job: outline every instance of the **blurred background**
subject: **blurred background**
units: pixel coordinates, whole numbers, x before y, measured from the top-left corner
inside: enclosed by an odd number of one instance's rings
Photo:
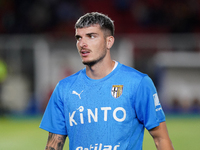
[[[165,113],[173,116],[187,114],[191,116],[199,116],[200,112],[200,8],[200,2],[197,0],[27,0],[0,0],[0,116],[5,117],[9,115],[26,116],[42,115],[51,94],[58,81],[76,72],[84,67],[81,62],[76,47],[76,41],[74,37],[74,24],[79,17],[87,12],[96,11],[106,14],[113,20],[116,28],[115,35],[116,40],[111,52],[114,59],[135,68],[151,77],[155,84]]]
[[[200,113],[200,17],[199,2],[195,0],[114,0],[107,1],[103,0],[11,0],[0,0],[0,87],[0,109],[1,114],[10,113],[29,114],[42,113],[50,96],[52,91],[59,80],[68,76],[84,67],[81,62],[75,46],[76,42],[74,36],[74,24],[79,17],[87,12],[95,11],[102,12],[110,16],[114,21],[116,29],[115,37],[116,41],[112,51],[114,59],[148,74],[153,80],[158,90],[161,102],[166,112],[180,113],[178,112],[196,113]]]

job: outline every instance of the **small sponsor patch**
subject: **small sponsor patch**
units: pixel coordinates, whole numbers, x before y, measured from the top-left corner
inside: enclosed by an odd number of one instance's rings
[[[153,95],[155,107],[156,107],[160,105],[159,99],[157,93]]]
[[[154,100],[155,108],[156,111],[158,111],[162,110],[161,103],[160,105],[159,99],[157,94],[156,92],[153,96]]]

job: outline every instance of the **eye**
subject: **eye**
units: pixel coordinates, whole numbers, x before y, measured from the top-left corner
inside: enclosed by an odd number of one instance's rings
[[[97,34],[93,33],[89,33],[88,36],[89,38],[93,39],[97,37]]]
[[[81,38],[81,36],[75,36],[75,37],[78,42]]]
[[[91,37],[92,39],[96,37],[94,35],[90,35],[90,39]]]

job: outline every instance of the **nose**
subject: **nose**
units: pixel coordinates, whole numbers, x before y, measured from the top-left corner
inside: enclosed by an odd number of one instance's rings
[[[87,43],[85,39],[81,38],[83,39],[81,39],[78,41],[78,45],[82,48],[87,47]]]

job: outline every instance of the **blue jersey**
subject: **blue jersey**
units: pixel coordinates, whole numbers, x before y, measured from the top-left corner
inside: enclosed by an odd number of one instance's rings
[[[157,95],[156,89],[151,79],[146,75],[130,67],[118,63],[118,66],[110,74],[103,78],[97,80],[89,78],[86,74],[86,68],[60,81],[57,85],[50,99],[39,127],[50,132],[57,134],[67,135],[69,138],[69,144],[70,150],[142,150],[142,145],[144,132],[144,128],[149,130],[159,125],[159,123],[165,121],[165,117]]]

